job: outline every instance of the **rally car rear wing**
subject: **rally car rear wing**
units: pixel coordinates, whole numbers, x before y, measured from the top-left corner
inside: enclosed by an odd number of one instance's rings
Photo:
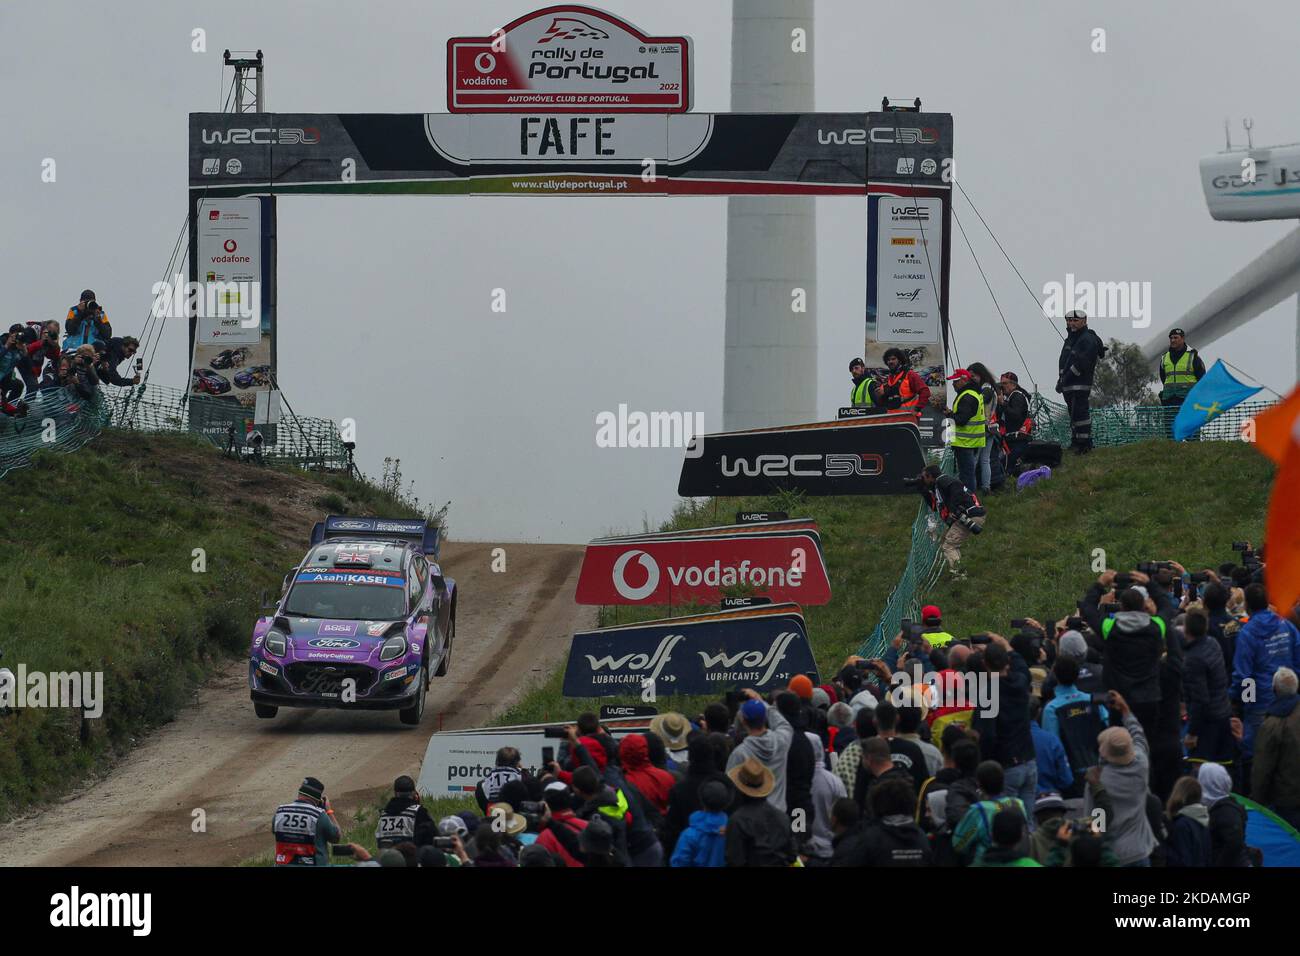
[[[439,554],[443,530],[437,523],[432,526],[425,519],[390,519],[378,517],[358,517],[330,515],[322,522],[317,522],[312,531],[310,543],[314,546],[328,540],[387,540],[398,541],[414,545],[424,554],[436,560]]]

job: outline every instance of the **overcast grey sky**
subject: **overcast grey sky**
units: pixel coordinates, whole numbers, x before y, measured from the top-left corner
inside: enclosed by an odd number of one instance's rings
[[[453,534],[463,539],[575,541],[664,519],[674,503],[681,451],[595,447],[595,413],[616,409],[703,411],[707,431],[721,426],[726,200],[714,198],[289,197],[280,201],[280,380],[299,413],[357,420],[360,463],[373,475],[385,455],[397,456],[423,499],[453,500]],[[1223,118],[1252,114],[1257,145],[1300,140],[1293,65],[1300,25],[1292,3],[1267,0],[1233,12],[1209,2],[955,2],[888,4],[816,0],[817,110],[862,112],[882,98],[922,96],[926,109],[952,112],[959,179],[1035,290],[1072,272],[1079,280],[1152,282],[1154,330],[1166,326],[1295,223],[1216,223],[1204,209],[1197,159],[1223,147]],[[7,1],[1,7],[0,249],[10,321],[62,316],[84,286],[95,288],[121,335],[139,331],[186,210],[186,114],[221,108],[221,50],[262,48],[267,58],[267,103],[275,111],[440,112],[445,109],[445,41],[451,35],[480,35],[545,3],[517,0],[128,2]],[[862,351],[865,277],[865,203],[836,198],[818,201],[819,409],[828,418],[847,395],[846,359]],[[690,35],[695,43],[695,110],[728,110],[730,3],[725,0],[604,0],[595,3],[653,33]],[[955,205],[1040,386],[1051,390],[1059,341],[959,196]],[[950,312],[961,358],[1003,369],[1020,367],[968,251],[955,235]],[[1294,299],[1203,351],[1207,360],[1221,356],[1282,391],[1294,382]],[[159,349],[153,381],[179,386],[187,382],[186,329],[174,321]],[[1143,341],[1152,333],[1096,322],[1100,334]],[[507,313],[490,311],[492,288],[507,289]],[[190,52],[191,30],[207,30],[207,53]],[[1108,53],[1090,52],[1095,27],[1107,30]],[[57,183],[39,180],[45,157],[57,159]]]

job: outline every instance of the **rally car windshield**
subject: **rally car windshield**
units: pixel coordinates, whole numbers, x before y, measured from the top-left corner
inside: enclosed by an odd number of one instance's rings
[[[313,581],[299,581],[293,587],[284,606],[284,614],[308,617],[366,620],[396,620],[406,616],[405,588],[362,583],[344,583]]]

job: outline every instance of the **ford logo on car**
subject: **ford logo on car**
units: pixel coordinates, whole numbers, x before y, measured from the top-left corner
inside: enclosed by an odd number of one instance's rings
[[[313,648],[332,649],[354,649],[360,646],[359,642],[353,640],[329,638],[319,638],[308,641],[308,645]]]

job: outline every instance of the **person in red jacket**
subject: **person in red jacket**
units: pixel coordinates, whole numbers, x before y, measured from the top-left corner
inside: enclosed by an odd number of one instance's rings
[[[542,826],[535,843],[544,847],[562,861],[566,867],[583,867],[583,854],[580,847],[580,835],[587,826],[589,821],[579,818],[573,809],[573,794],[569,787],[559,783],[551,783],[542,795],[545,809],[542,819]]]
[[[886,401],[891,407],[899,407],[919,414],[930,403],[930,390],[923,377],[911,367],[907,355],[899,348],[889,348],[884,353],[883,358],[888,368],[888,373],[881,391]],[[894,406],[891,400],[895,398],[899,399],[899,406]]]
[[[634,786],[661,815],[667,814],[669,795],[676,781],[672,774],[650,764],[648,744],[643,734],[629,734],[619,742],[619,758],[625,779]]]

